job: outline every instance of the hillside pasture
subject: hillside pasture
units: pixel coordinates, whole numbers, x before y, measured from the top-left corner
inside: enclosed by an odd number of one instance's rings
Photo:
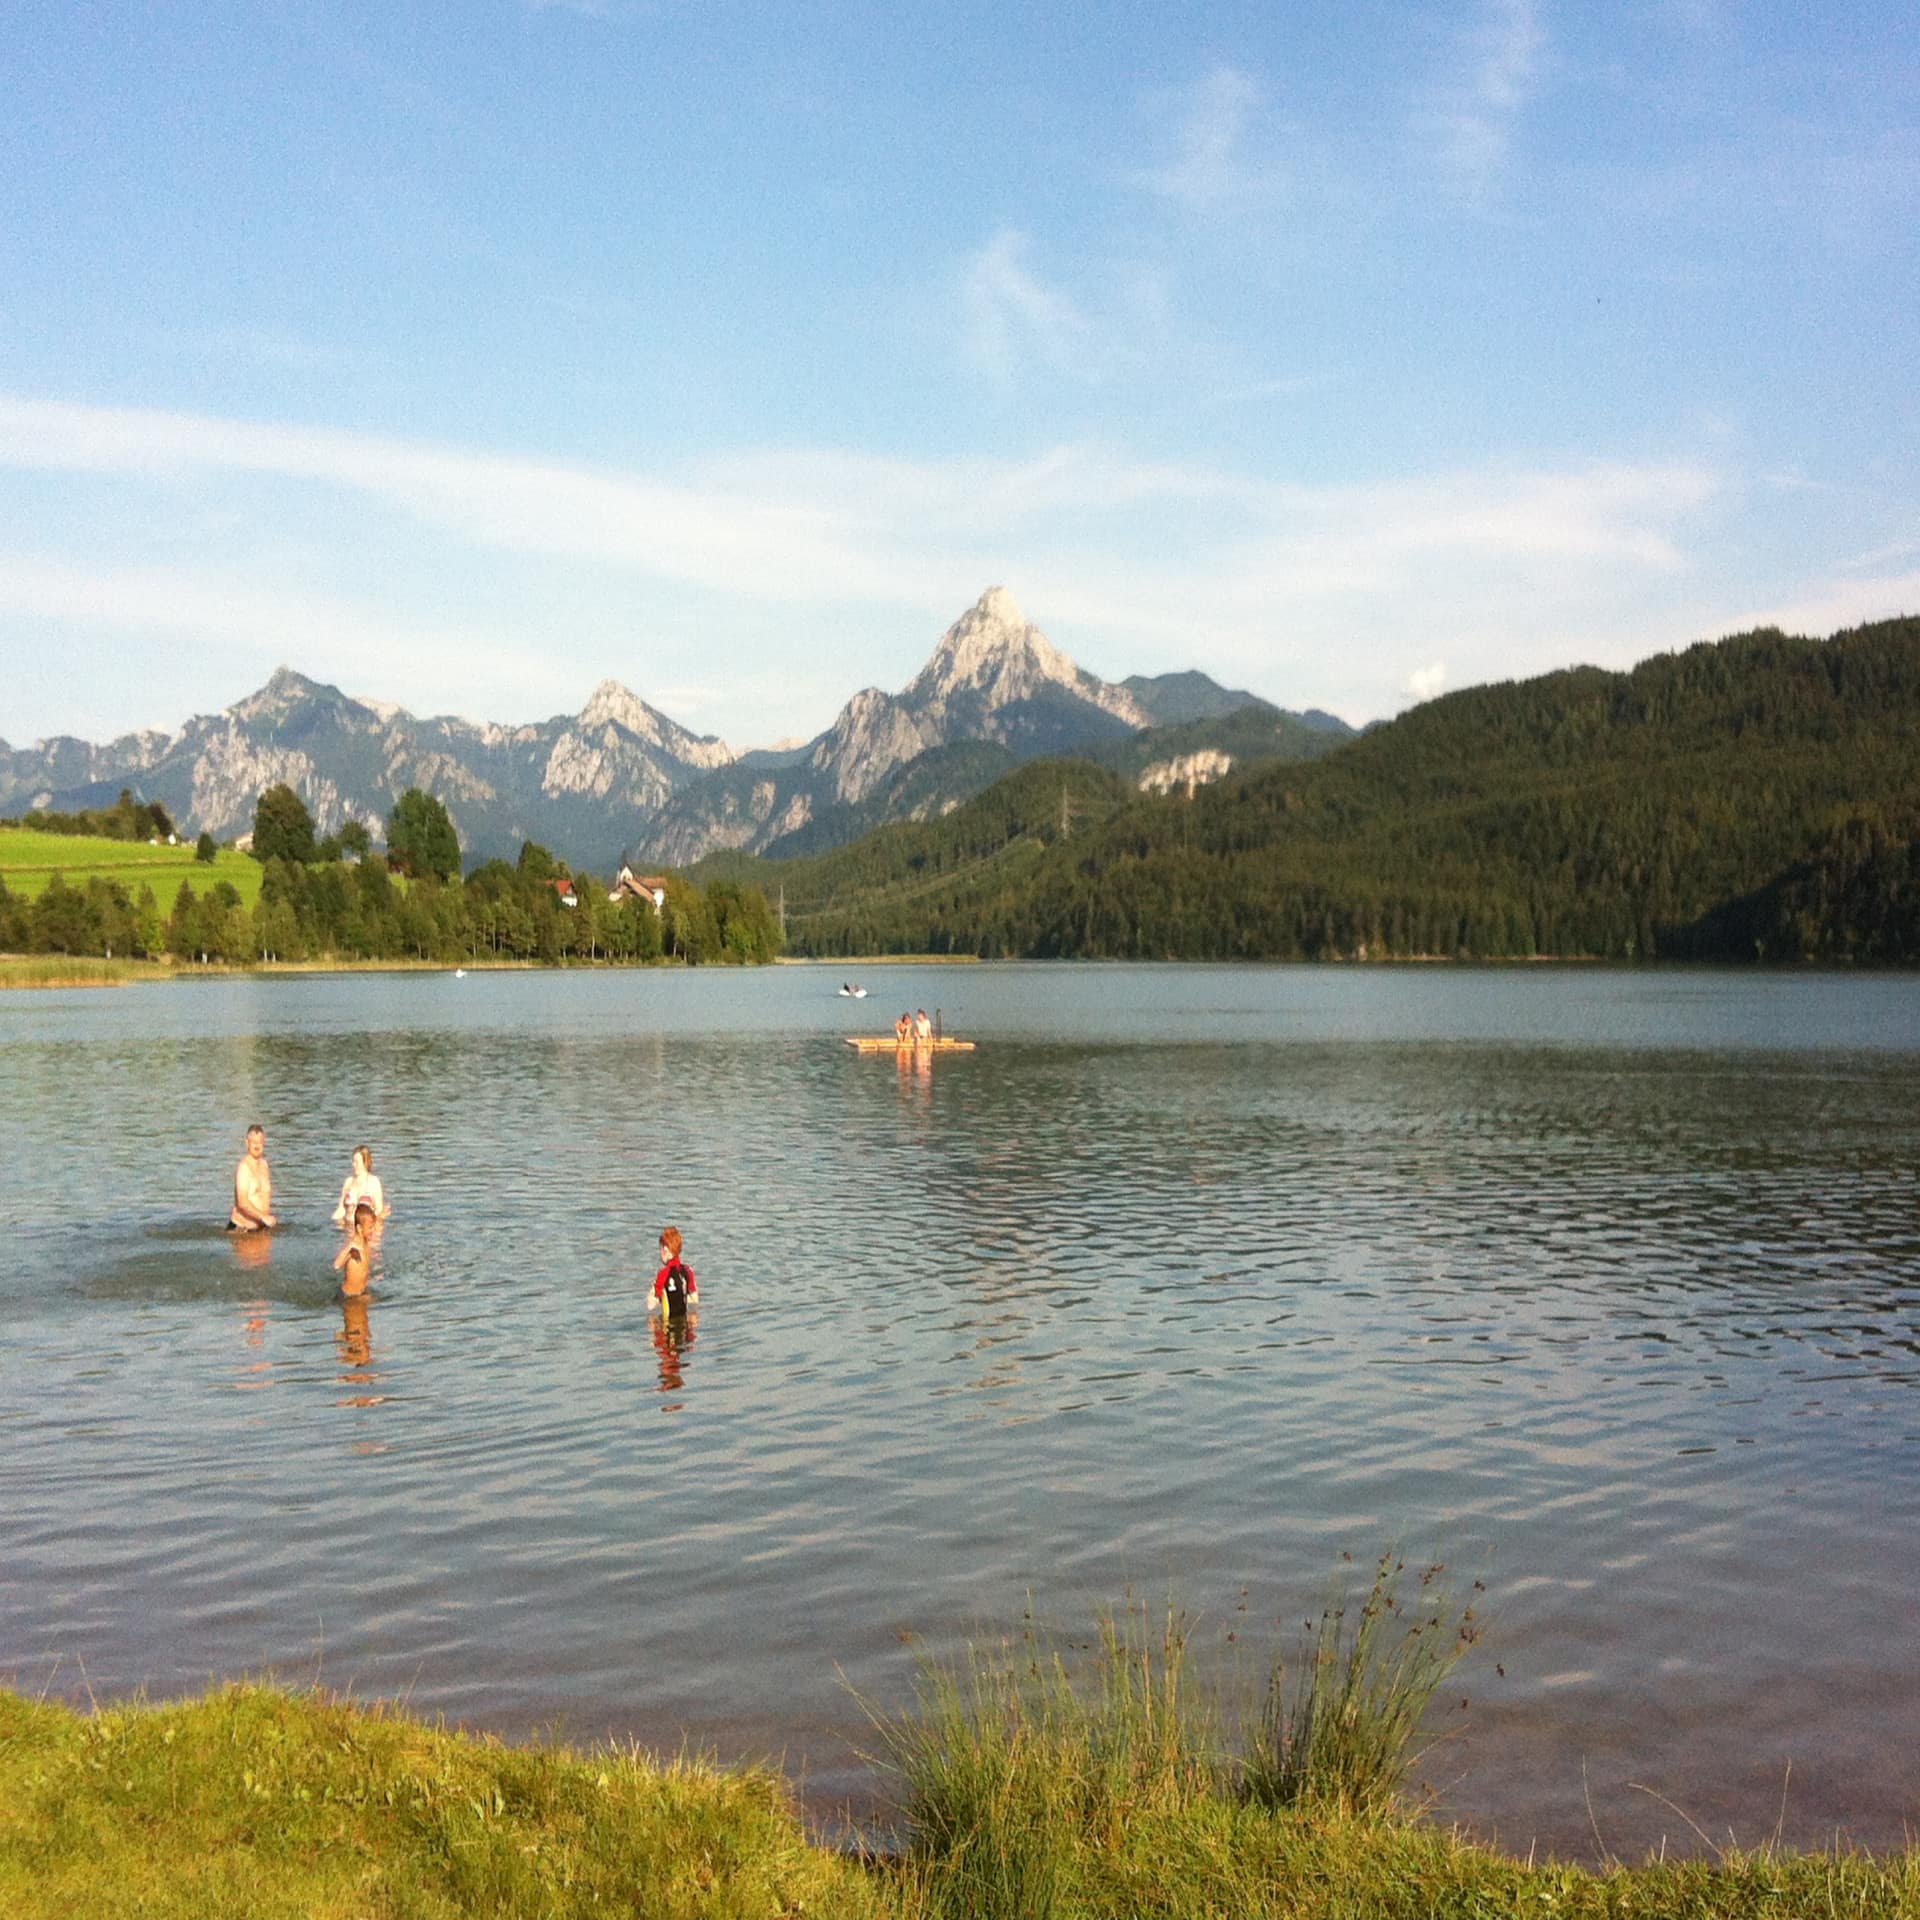
[[[16,897],[36,899],[56,873],[78,888],[94,877],[117,882],[134,898],[142,884],[151,887],[161,914],[169,914],[183,882],[191,882],[197,895],[206,893],[220,879],[231,883],[249,910],[259,896],[262,868],[248,855],[221,848],[211,864],[197,862],[191,841],[172,846],[122,841],[96,836],[53,834],[30,828],[0,828],[0,879]]]

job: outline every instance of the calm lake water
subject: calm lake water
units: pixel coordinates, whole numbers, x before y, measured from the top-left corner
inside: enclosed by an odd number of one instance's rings
[[[60,1695],[178,1692],[267,1667],[491,1729],[781,1758],[818,1809],[872,1804],[861,1704],[906,1705],[918,1655],[1035,1615],[1072,1634],[1127,1593],[1192,1609],[1208,1671],[1247,1686],[1338,1578],[1391,1544],[1485,1584],[1488,1630],[1424,1770],[1445,1812],[1521,1851],[1698,1845],[1661,1795],[1714,1837],[1828,1839],[1892,1846],[1920,1816],[1920,981],[1739,973],[990,966],[870,969],[864,1006],[826,970],[249,978],[1,999],[0,1676]],[[329,1211],[356,1140],[370,1140],[395,1207],[364,1314],[334,1299]],[[219,1232],[243,1126],[262,1120],[287,1229],[256,1250]],[[682,1225],[705,1309],[684,1348],[656,1341],[643,1307],[659,1227]],[[981,1050],[904,1067],[838,1043],[922,1002]]]

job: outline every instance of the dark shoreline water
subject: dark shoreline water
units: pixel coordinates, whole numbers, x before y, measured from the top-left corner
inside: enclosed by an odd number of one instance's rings
[[[268,1665],[516,1736],[543,1729],[784,1757],[817,1807],[867,1799],[859,1694],[891,1709],[909,1698],[915,1657],[1034,1611],[1074,1636],[1127,1591],[1193,1608],[1207,1672],[1244,1691],[1341,1569],[1393,1541],[1488,1583],[1492,1630],[1429,1772],[1445,1811],[1512,1847],[1594,1851],[1587,1800],[1611,1849],[1697,1844],[1650,1787],[1715,1836],[1772,1832],[1789,1763],[1784,1837],[1897,1845],[1920,1800],[1911,1549],[1920,1510],[1919,984],[1898,977],[1545,970],[1051,967],[875,968],[865,1003],[837,998],[839,966],[738,973],[293,975],[185,982],[169,995],[33,994],[0,1003],[0,1124],[12,1145],[0,1427],[0,1671],[28,1691],[174,1692]],[[373,1139],[397,1206],[363,1328],[333,1304],[326,1211],[360,1137]],[[214,1229],[242,1125],[263,1118],[290,1227],[253,1267]],[[706,1301],[691,1345],[656,1345],[641,1304],[656,1231],[681,1223]],[[935,1006],[982,1051],[929,1064],[855,1058],[838,1039],[889,1025],[896,1002]],[[71,1193],[99,1222],[78,1235],[39,1202]]]

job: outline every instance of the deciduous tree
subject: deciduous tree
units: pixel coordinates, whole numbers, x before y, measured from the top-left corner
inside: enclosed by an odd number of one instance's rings
[[[394,870],[408,874],[433,874],[446,881],[459,871],[460,850],[457,836],[444,804],[416,786],[402,795],[389,816],[388,859]]]
[[[314,860],[316,852],[314,820],[305,804],[291,787],[281,782],[262,793],[254,811],[252,855],[261,862],[278,857],[305,864]]]

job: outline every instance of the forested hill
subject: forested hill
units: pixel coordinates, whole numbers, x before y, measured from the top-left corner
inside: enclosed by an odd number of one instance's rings
[[[816,860],[747,863],[770,897],[785,894],[789,945],[797,952],[939,951],[1101,957],[1569,956],[1920,961],[1920,620],[1906,617],[1815,641],[1764,630],[1652,659],[1626,674],[1584,669],[1466,691],[1429,703],[1313,762],[1261,766],[1187,797],[1147,798],[1085,762],[1034,762],[938,822],[890,828]]]

